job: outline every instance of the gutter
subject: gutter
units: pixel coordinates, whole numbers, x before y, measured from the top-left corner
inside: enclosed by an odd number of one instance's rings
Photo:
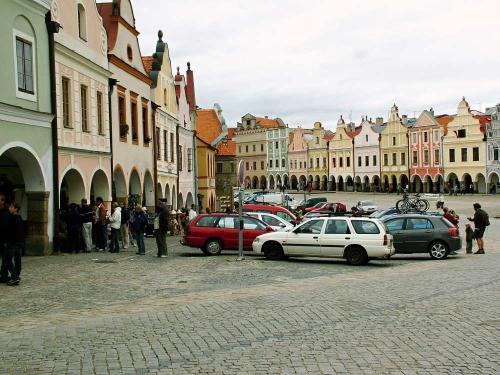
[[[118,79],[110,78],[108,80],[108,116],[109,124],[110,146],[110,163],[111,181],[112,201],[116,201],[116,190],[114,170],[114,164],[113,141],[113,133],[112,110],[112,95],[114,87],[118,83]],[[121,125],[120,123],[118,130]]]
[[[155,103],[156,102],[151,101],[151,105],[152,111],[151,110],[152,122],[152,128],[153,132],[152,136],[153,144],[153,169],[154,191],[154,204],[156,208],[157,204],[159,206],[157,186],[158,186],[158,150],[156,126],[156,111],[160,106]]]
[[[48,33],[49,51],[50,88],[51,112],[53,116],[51,124],[52,155],[53,177],[53,207],[54,223],[57,223],[57,219],[59,214],[59,174],[58,151],[58,139],[57,108],[56,85],[55,62],[55,45],[54,34],[58,33],[61,26],[60,24],[52,20],[50,11],[45,14],[45,21]],[[53,225],[53,247],[57,237],[57,225]]]
[[[182,167],[179,163],[180,158],[179,157],[180,153],[180,149],[179,140],[180,140],[179,136],[179,132],[180,124],[178,119],[176,126],[176,167],[177,165],[176,172],[176,190],[178,195],[180,192],[179,188],[180,186],[180,171]],[[177,198],[177,210],[181,209],[178,205],[179,202]],[[187,195],[183,200],[183,204],[185,204],[184,199],[187,199]]]

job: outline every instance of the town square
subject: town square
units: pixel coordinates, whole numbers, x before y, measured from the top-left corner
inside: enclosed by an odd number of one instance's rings
[[[247,3],[242,1],[82,0],[4,0],[0,16],[1,76],[0,102],[0,374],[242,374],[500,374],[500,277],[500,250],[496,237],[500,230],[500,102],[493,67],[499,64],[492,11],[500,8],[493,0],[432,3],[426,0],[397,5],[395,1],[345,3],[337,1]],[[443,29],[437,26],[448,14],[456,22]],[[485,13],[482,22],[470,21],[471,13]],[[475,59],[466,48],[488,58]]]

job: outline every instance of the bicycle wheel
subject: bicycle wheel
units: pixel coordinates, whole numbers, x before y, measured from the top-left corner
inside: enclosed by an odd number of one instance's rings
[[[420,200],[416,200],[414,203],[415,210],[419,212],[423,212],[427,211],[429,205],[427,201],[418,199]]]
[[[408,211],[409,207],[409,202],[406,200],[398,200],[396,204],[396,209],[397,209],[399,213],[405,213]]]

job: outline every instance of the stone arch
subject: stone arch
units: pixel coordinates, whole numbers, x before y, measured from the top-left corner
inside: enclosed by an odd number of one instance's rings
[[[330,176],[329,189],[331,191],[336,191],[337,188],[336,183],[335,176],[331,175],[333,176]]]
[[[396,177],[395,175],[391,175],[390,184],[390,192],[396,192],[398,186],[398,182]]]
[[[404,189],[408,189],[409,187],[409,180],[407,175],[406,174],[402,174],[400,177],[400,186],[401,190]]]
[[[479,173],[476,175],[475,186],[475,192],[482,194],[484,194],[487,192],[487,188],[485,176],[481,173]]]
[[[269,178],[269,190],[271,190],[275,188],[275,180],[273,175],[270,175]]]
[[[317,174],[314,178],[313,188],[314,190],[318,190],[320,189],[320,185],[321,181],[320,180],[320,176],[318,175]]]
[[[258,189],[258,186],[259,180],[257,176],[254,176],[252,179],[252,189]]]
[[[186,200],[186,207],[189,208],[190,208],[193,203],[194,205],[194,201],[193,196],[191,192],[190,191],[187,195]]]
[[[277,175],[276,178],[276,186],[277,190],[279,188],[281,188],[282,184],[282,179],[280,175]]]
[[[343,176],[339,175],[341,176],[338,176],[337,189],[339,191],[344,191],[345,186],[344,185],[344,180]]]
[[[112,198],[110,192],[109,180],[107,174],[101,169],[97,169],[93,174],[90,187],[90,200],[91,202],[95,200],[95,198],[100,197],[105,201],[110,201]]]
[[[60,207],[65,208],[70,204],[80,204],[81,199],[85,198],[87,199],[85,182],[83,178],[81,173],[75,168],[70,167],[62,176],[60,187]]]
[[[435,188],[436,186],[435,192],[438,193],[442,193],[444,189],[444,180],[442,175],[441,174],[437,174],[435,177]]]
[[[285,187],[290,188],[290,183],[289,178],[287,174],[284,174],[283,177],[283,183]]]
[[[298,180],[296,175],[292,175],[291,178],[291,189],[296,190],[300,189],[299,188],[299,185]]]
[[[170,206],[172,204],[171,199],[171,192],[170,185],[167,183],[165,187],[165,192],[164,199],[166,200],[166,204]]]
[[[179,192],[178,194],[177,203],[177,207],[180,209],[184,207],[184,201],[182,192]]]
[[[263,190],[267,189],[267,180],[265,176],[261,176],[260,179],[260,188]]]
[[[251,178],[248,176],[246,176],[244,180],[244,188],[249,189],[251,188]]]
[[[360,176],[356,176],[354,180],[355,188],[354,190],[357,191],[362,191],[362,181]]]
[[[462,176],[460,190],[464,192],[471,192],[471,190],[470,186],[473,185],[473,180],[469,173],[464,173]]]
[[[349,174],[346,178],[346,191],[351,191],[351,193],[354,189],[354,181],[353,179]]]
[[[174,184],[172,187],[171,200],[171,202],[172,208],[177,210],[177,198],[176,187]]]
[[[421,177],[418,175],[413,175],[412,178],[412,192],[417,193],[422,193],[423,191],[423,183]]]
[[[423,181],[423,192],[426,193],[433,193],[435,189],[434,190],[434,185],[432,177],[429,175],[425,175]]]
[[[497,193],[500,186],[499,187],[500,181],[500,177],[498,173],[494,171],[488,175],[488,191],[490,194]]]
[[[299,185],[299,189],[301,188],[302,190],[306,188],[307,184],[307,177],[303,175],[301,175],[298,180]]]
[[[366,174],[363,178],[363,190],[366,192],[371,191],[370,179],[369,178]]]
[[[155,205],[154,182],[151,173],[147,170],[144,176],[143,191],[143,205],[147,207],[154,207]]]
[[[327,175],[323,175],[321,181],[321,190],[325,190],[324,191],[328,190],[328,177]]]
[[[124,172],[122,167],[118,164],[115,168],[113,174],[114,183],[113,184],[113,200],[118,201],[125,201],[128,195],[127,190],[127,183]]]
[[[160,182],[158,182],[157,185],[156,192],[158,199],[164,199],[164,191]]]

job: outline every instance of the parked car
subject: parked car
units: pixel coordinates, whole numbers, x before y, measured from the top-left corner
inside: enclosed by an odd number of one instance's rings
[[[307,208],[315,206],[317,203],[326,202],[328,202],[327,201],[326,197],[312,197],[305,200],[300,201],[296,208],[297,209],[305,210]]]
[[[287,256],[294,257],[316,257],[345,258],[350,265],[363,265],[373,258],[387,258],[394,254],[394,249],[392,245],[392,236],[388,234],[385,227],[379,220],[366,218],[332,217],[311,219],[300,225],[290,232],[273,232],[256,237],[252,245],[254,253],[263,255],[269,259],[281,259]]]
[[[264,194],[257,196],[254,195],[252,202],[257,203],[268,203],[281,205],[286,206],[295,206],[299,203],[295,201],[294,196],[289,194],[275,193],[270,193],[268,194]]]
[[[392,207],[387,209],[373,212],[369,217],[372,218],[382,219],[383,217],[393,215],[400,213],[399,212],[396,207]]]
[[[373,212],[377,211],[377,207],[374,202],[365,200],[363,201],[359,201],[357,204],[357,209],[363,213],[368,215],[373,213]]]
[[[276,215],[268,213],[254,212],[246,212],[246,215],[257,218],[273,228],[273,230],[278,231],[288,231],[294,228],[294,225],[282,218]]]
[[[305,212],[309,212],[314,210],[323,208],[328,205],[328,202],[320,202],[314,205],[315,206],[305,208]]]
[[[395,215],[383,217],[382,220],[388,231],[394,236],[394,246],[397,253],[429,253],[432,259],[444,259],[452,252],[462,249],[462,244],[458,229],[452,224],[441,216],[416,214],[407,214],[405,215]]]
[[[222,250],[234,250],[238,249],[239,232],[239,217],[235,214],[203,214],[198,216],[189,223],[185,234],[181,242],[184,245],[201,249],[206,255],[219,255]],[[258,235],[273,231],[272,228],[256,218],[245,215],[243,218],[244,229],[243,230],[244,250],[251,250],[253,241]]]
[[[283,207],[274,205],[266,204],[243,204],[243,212],[247,213],[251,212],[255,212],[268,213],[275,215],[293,224],[297,224],[297,217],[291,212],[287,209]]]

